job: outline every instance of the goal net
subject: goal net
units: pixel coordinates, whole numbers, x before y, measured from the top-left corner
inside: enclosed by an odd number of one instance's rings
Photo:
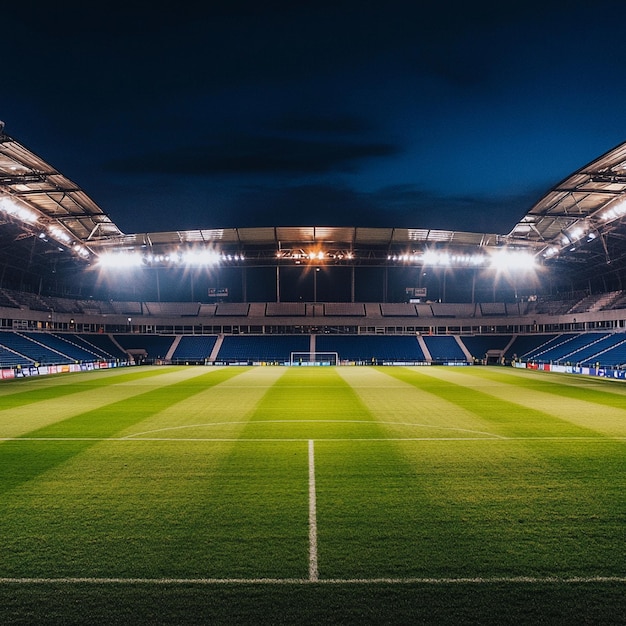
[[[335,366],[339,364],[338,352],[290,352],[290,365],[297,366]]]

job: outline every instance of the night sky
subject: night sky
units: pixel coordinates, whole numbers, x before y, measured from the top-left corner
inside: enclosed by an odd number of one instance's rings
[[[1,48],[3,60],[0,117],[6,124],[5,131],[74,181],[127,233],[202,228],[317,225],[434,228],[507,233],[540,197],[567,175],[626,140],[626,9],[623,2],[429,2],[319,0],[315,2],[224,2],[193,9],[184,4],[141,10],[101,3],[3,7]]]

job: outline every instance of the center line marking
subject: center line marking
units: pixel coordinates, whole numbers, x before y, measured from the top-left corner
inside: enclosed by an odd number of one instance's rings
[[[309,439],[308,444],[309,476],[309,580],[316,583],[319,579],[318,572],[317,539],[316,502],[315,468],[314,451],[314,441]]]

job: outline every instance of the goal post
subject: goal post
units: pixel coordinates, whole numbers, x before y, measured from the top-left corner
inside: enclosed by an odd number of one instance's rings
[[[339,365],[339,358],[337,352],[311,352],[307,351],[301,352],[290,352],[290,365],[295,366],[334,366]]]

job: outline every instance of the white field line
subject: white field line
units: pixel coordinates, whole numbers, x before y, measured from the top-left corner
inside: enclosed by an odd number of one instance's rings
[[[363,424],[367,426],[378,426],[382,425],[393,426],[402,426],[412,428],[421,428],[444,431],[452,431],[460,433],[469,433],[490,438],[507,438],[504,436],[488,432],[462,428],[439,426],[430,424],[399,422],[389,422],[385,421],[380,423],[369,420],[337,420],[315,419],[313,420],[267,420],[256,422],[245,421],[229,422],[215,422],[191,424],[184,425],[151,430],[126,435],[127,438],[141,438],[146,435],[153,435],[167,431],[225,426],[242,425],[262,427],[271,424],[317,424],[321,423],[326,424]]]
[[[506,442],[519,441],[561,441],[565,442],[576,441],[586,442],[590,441],[603,442],[626,441],[626,436],[524,436],[509,437],[497,436],[475,437],[375,437],[323,438],[322,440],[328,442],[379,442],[408,441],[422,442],[461,441],[465,442],[476,441]],[[242,443],[259,442],[299,442],[308,441],[308,438],[266,438],[260,437],[256,438],[198,437],[141,437],[135,436],[113,437],[21,437],[0,437],[0,442],[66,441],[125,442],[131,443],[146,442],[237,442]]]
[[[316,501],[315,463],[314,454],[314,441],[309,439],[308,444],[309,491],[309,578],[311,582],[318,582],[317,532]]]
[[[439,578],[417,577],[396,578],[392,577],[340,579],[282,578],[132,578],[110,577],[4,577],[0,578],[0,585],[78,585],[82,584],[99,585],[233,585],[246,584],[269,585],[319,584],[330,585],[381,585],[385,584],[404,585],[455,585],[460,584],[477,585],[500,584],[565,584],[569,585],[582,584],[626,584],[626,577],[610,576],[547,577],[535,576],[513,576],[509,577],[443,577]]]

